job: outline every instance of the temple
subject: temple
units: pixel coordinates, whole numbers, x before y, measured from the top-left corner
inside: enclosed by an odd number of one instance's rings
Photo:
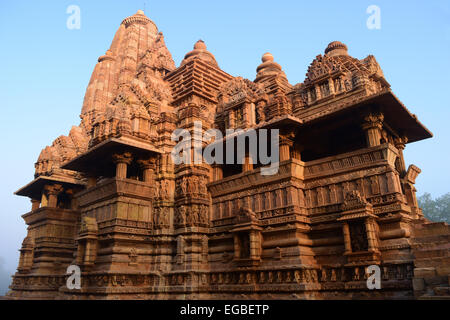
[[[448,297],[450,293],[450,227],[444,223],[433,223],[425,219],[416,199],[415,181],[421,170],[415,165],[407,165],[402,152],[408,144],[433,136],[394,94],[374,56],[358,59],[349,55],[347,46],[339,41],[332,42],[310,63],[304,83],[290,84],[282,68],[270,53],[264,54],[253,81],[231,75],[221,69],[214,56],[200,39],[177,68],[157,26],[141,10],[121,23],[109,49],[98,60],[87,88],[80,116],[81,122],[42,151],[36,163],[35,179],[15,193],[31,199],[31,210],[22,216],[29,228],[20,250],[20,262],[6,298],[13,299],[416,299]],[[279,129],[279,170],[274,176],[261,174],[266,165],[251,155],[251,145],[245,145],[245,156],[241,164],[173,163],[172,151],[177,142],[171,138],[176,128],[191,131],[200,121],[202,133],[215,128],[224,133],[223,140],[235,139],[253,128],[260,142],[262,129]],[[66,285],[69,275],[65,272],[71,264],[81,268],[81,288],[71,290]],[[381,287],[372,289],[367,286],[368,266],[379,266]],[[245,129],[232,135],[226,135],[227,129]]]

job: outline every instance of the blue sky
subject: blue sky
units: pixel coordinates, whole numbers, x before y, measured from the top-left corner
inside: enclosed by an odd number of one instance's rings
[[[321,54],[329,42],[337,40],[347,43],[351,56],[363,58],[370,54],[375,55],[396,95],[434,134],[435,138],[408,145],[405,152],[407,164],[414,163],[423,170],[417,181],[418,193],[429,192],[436,196],[449,192],[450,171],[446,169],[450,159],[448,144],[450,133],[450,104],[448,96],[450,89],[450,1],[434,1],[275,1],[147,1],[143,0],[123,1],[17,1],[0,2],[0,38],[2,42],[0,53],[0,99],[3,122],[1,126],[0,189],[0,257],[4,257],[6,269],[13,271],[17,264],[18,250],[26,232],[26,227],[21,217],[31,206],[28,199],[13,196],[13,192],[33,179],[34,163],[41,149],[62,134],[68,134],[71,126],[79,123],[79,115],[85,90],[98,57],[106,52],[121,21],[145,6],[147,15],[156,23],[165,36],[166,43],[177,65],[198,39],[203,39],[223,70],[233,75],[253,79],[262,54],[269,51],[282,66],[292,84],[303,82],[308,66],[317,54]],[[81,10],[81,30],[69,30],[65,24],[69,16],[66,12],[68,5],[78,5]],[[365,26],[369,15],[365,12],[369,5],[377,5],[381,11],[381,30],[370,30]]]

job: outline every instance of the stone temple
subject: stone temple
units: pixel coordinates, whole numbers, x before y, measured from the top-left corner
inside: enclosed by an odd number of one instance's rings
[[[31,198],[31,211],[22,216],[28,226],[27,235],[22,244],[18,268],[6,297],[12,299],[406,299],[449,297],[450,251],[450,227],[444,223],[433,223],[425,219],[416,199],[415,181],[421,170],[415,165],[406,166],[403,151],[407,144],[433,136],[394,94],[374,56],[358,59],[349,55],[347,46],[339,41],[332,42],[310,64],[304,82],[292,86],[271,53],[264,54],[253,81],[231,75],[221,69],[214,56],[200,39],[177,68],[157,27],[141,10],[121,23],[109,49],[98,60],[87,88],[81,112],[81,122],[42,151],[35,165],[35,179],[15,193]],[[279,169],[276,175],[262,175],[265,164],[253,158],[248,143],[241,164],[199,163],[175,164],[171,155],[176,142],[171,137],[176,129],[192,130],[200,120],[202,133],[214,127],[224,133],[228,129],[255,129],[259,142],[261,129],[279,129]],[[67,269],[73,264],[81,268],[81,289],[69,289]],[[380,289],[368,288],[369,266],[379,266]],[[223,136],[223,140],[238,139],[243,132]]]

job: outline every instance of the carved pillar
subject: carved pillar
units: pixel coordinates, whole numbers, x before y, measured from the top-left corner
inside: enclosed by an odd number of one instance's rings
[[[408,140],[406,136],[403,137],[395,139],[395,147],[398,149],[399,153],[398,169],[401,176],[403,177],[406,173],[406,169],[405,162],[404,158],[403,151]]]
[[[126,153],[120,154],[114,154],[113,156],[113,160],[116,165],[116,178],[119,179],[126,179],[127,175],[127,167],[130,163],[131,165],[132,157],[131,153],[127,152]]]
[[[367,147],[372,147],[380,145],[382,124],[383,126],[384,115],[381,113],[370,113],[364,116],[364,121],[362,127],[366,134]]]
[[[235,115],[233,111],[234,110],[230,110],[228,114],[228,128],[234,128],[235,126]]]
[[[156,159],[151,158],[153,159],[141,159],[137,161],[142,171],[143,175],[143,181],[149,183],[153,182],[154,180],[154,173],[156,169]]]
[[[39,209],[41,202],[40,200],[32,199],[31,200],[32,206],[31,210],[34,211],[38,209]]]
[[[349,226],[347,222],[344,222],[343,225],[343,233],[344,237],[345,253],[347,254],[352,252],[351,246],[351,242]]]
[[[365,226],[367,235],[368,245],[368,250],[371,251],[376,250],[377,248],[377,243],[376,232],[373,219],[369,218],[365,220]]]
[[[290,149],[293,145],[293,141],[294,135],[293,133],[289,133],[284,135],[280,134],[279,138],[280,140],[279,144],[280,146],[280,161],[290,160]]]
[[[292,158],[296,159],[301,161],[301,152],[304,150],[304,146],[301,145],[297,143],[295,143],[293,147],[292,154]]]
[[[256,111],[258,119],[257,119],[259,123],[261,123],[265,121],[265,107],[266,103],[263,99],[262,101],[257,102]]]
[[[320,100],[322,98],[319,85],[317,84],[315,84],[314,88],[316,95],[316,100]]]
[[[261,248],[260,239],[260,234],[256,230],[252,230],[249,234],[250,246],[250,258],[253,259],[259,259],[260,253],[260,246]]]
[[[62,185],[54,184],[56,185],[48,185],[44,187],[44,189],[48,196],[48,202],[47,206],[52,207],[57,207],[58,196],[63,190],[63,189]]]
[[[236,232],[233,236],[234,240],[234,246],[235,258],[237,259],[241,258],[241,242],[239,237],[237,233]]]
[[[329,78],[328,81],[330,95],[334,95],[335,94],[335,90],[334,85],[333,78]]]

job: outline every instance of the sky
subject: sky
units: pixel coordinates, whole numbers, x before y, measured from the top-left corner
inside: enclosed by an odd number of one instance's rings
[[[419,195],[428,192],[437,197],[450,191],[450,172],[447,168],[450,158],[448,144],[450,136],[450,104],[448,96],[450,88],[450,1],[384,1],[378,0],[330,1],[265,1],[210,1],[148,1],[144,0],[110,1],[27,1],[0,1],[0,104],[2,120],[0,127],[1,144],[0,171],[0,242],[1,272],[14,273],[18,260],[18,250],[26,233],[26,227],[21,216],[32,208],[29,199],[12,195],[15,191],[33,179],[34,164],[41,150],[59,136],[68,134],[72,125],[78,125],[83,98],[90,77],[98,58],[106,52],[122,20],[142,8],[164,34],[166,43],[177,65],[197,40],[203,39],[223,70],[234,76],[240,76],[253,80],[262,55],[270,51],[284,70],[291,84],[303,83],[308,66],[318,54],[322,54],[328,43],[337,40],[347,44],[350,55],[361,59],[372,53],[381,66],[396,95],[419,120],[434,134],[434,138],[407,145],[405,152],[407,166],[412,163],[423,169],[415,184]],[[67,10],[72,4],[80,8],[80,29],[69,29],[66,24],[71,15]],[[367,22],[373,13],[366,10],[372,5],[379,7],[379,29],[368,29]]]

